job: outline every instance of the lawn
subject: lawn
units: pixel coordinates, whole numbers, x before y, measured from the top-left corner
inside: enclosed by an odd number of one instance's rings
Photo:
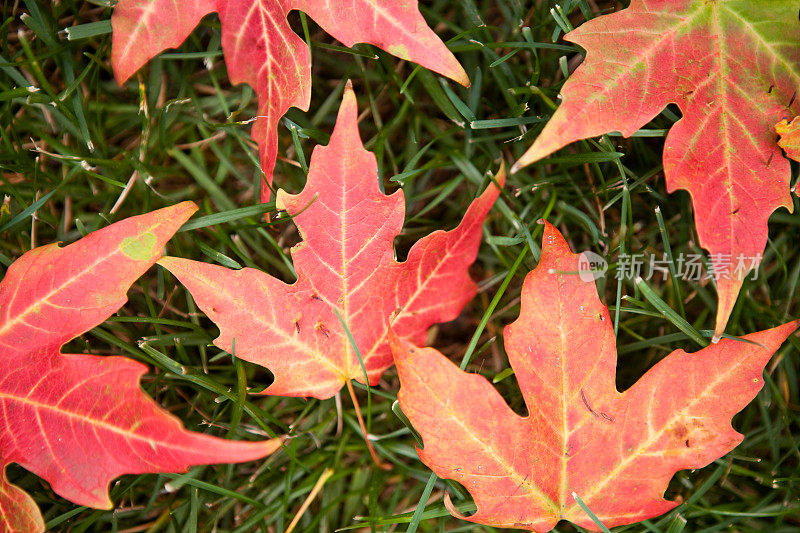
[[[168,254],[233,267],[257,267],[289,283],[295,280],[289,249],[300,240],[296,227],[271,204],[258,204],[261,180],[257,147],[249,135],[257,97],[249,86],[231,86],[222,56],[219,18],[208,16],[180,48],[160,55],[121,88],[111,71],[111,8],[108,0],[4,1],[0,53],[0,258],[4,268],[31,248],[57,241],[68,243],[119,220],[187,200],[195,201],[201,212],[167,244]],[[414,431],[397,406],[398,376],[391,368],[376,387],[355,386],[373,445],[390,470],[377,468],[368,451],[348,392],[327,400],[255,395],[271,383],[271,373],[212,346],[219,332],[173,275],[156,265],[129,290],[129,303],[108,321],[65,346],[65,352],[124,355],[150,366],[142,388],[191,429],[241,441],[290,434],[283,449],[261,462],[194,467],[186,474],[123,476],[110,487],[114,511],[81,508],[56,495],[44,481],[15,464],[7,468],[8,479],[34,496],[49,529],[66,531],[281,532],[298,516],[295,531],[495,531],[451,517],[442,502],[446,492],[464,514],[474,511],[469,494],[456,482],[435,478],[417,457]],[[305,16],[293,11],[289,22],[312,45],[313,85],[310,112],[291,109],[280,123],[275,186],[294,194],[302,190],[312,149],[329,141],[346,80],[352,80],[360,108],[359,129],[365,145],[377,158],[380,182],[387,194],[401,187],[406,198],[406,223],[395,244],[401,260],[415,241],[436,230],[454,228],[490,174],[520,158],[558,106],[560,86],[582,58],[580,49],[561,36],[590,17],[629,3],[607,1],[433,0],[422,2],[421,12],[468,72],[473,84],[468,89],[365,44],[345,49]],[[612,134],[579,142],[512,175],[483,228],[484,239],[471,273],[480,290],[456,320],[430,328],[427,342],[458,363],[469,350],[469,371],[490,378],[514,411],[524,415],[525,407],[504,351],[502,330],[519,316],[521,283],[539,259],[543,218],[557,226],[575,252],[592,251],[609,262],[609,275],[597,281],[601,299],[608,305],[617,333],[619,390],[624,390],[672,350],[697,351],[713,331],[717,299],[713,279],[678,275],[676,258],[694,256],[707,265],[707,255],[698,243],[691,200],[685,191],[667,195],[661,158],[666,132],[681,116],[672,105],[631,139]],[[614,531],[798,531],[800,527],[800,341],[793,335],[766,366],[766,386],[732,424],[747,437],[734,451],[698,471],[681,470],[670,482],[666,497],[684,502],[666,515]],[[770,218],[770,236],[760,269],[746,282],[725,332],[738,336],[776,326],[798,316],[799,217],[781,208]],[[612,273],[629,264],[631,256],[643,259],[644,292],[630,275],[618,280]],[[649,276],[649,258],[666,259],[673,274]],[[309,496],[327,470],[322,489]],[[563,521],[557,531],[577,530]]]

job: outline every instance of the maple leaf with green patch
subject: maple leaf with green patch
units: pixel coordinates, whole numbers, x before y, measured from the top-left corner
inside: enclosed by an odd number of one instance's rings
[[[579,255],[574,254],[553,225],[546,224],[540,261],[523,283],[519,319],[504,329],[505,347],[527,408],[527,416],[518,416],[483,376],[464,372],[434,349],[418,348],[390,333],[390,341],[401,383],[398,399],[402,409],[423,439],[424,448],[418,450],[420,459],[440,477],[460,482],[474,498],[478,511],[467,518],[448,505],[454,516],[489,526],[549,531],[562,519],[594,531],[598,528],[575,499],[576,494],[607,527],[629,524],[665,513],[678,504],[663,497],[671,476],[679,470],[701,468],[733,449],[744,438],[731,428],[731,418],[754,398],[763,385],[762,373],[767,361],[799,323],[794,322],[736,339],[724,339],[691,355],[678,349],[659,362],[630,388],[620,394],[615,385],[617,359],[613,325],[606,307],[599,300],[595,283],[580,280]]]
[[[684,115],[668,132],[664,150],[664,169],[668,191],[687,190],[692,198],[700,246],[710,252],[719,299],[715,330],[716,340],[723,332],[747,272],[730,265],[757,263],[767,243],[769,215],[779,207],[793,209],[789,189],[790,169],[775,140],[773,128],[778,119],[800,113],[796,92],[800,84],[800,24],[797,4],[786,0],[632,0],[628,9],[591,20],[564,37],[587,49],[587,57],[561,89],[563,102],[534,143],[515,166],[515,170],[543,158],[574,141],[617,130],[628,138],[671,103],[676,103]]]
[[[7,480],[4,468],[14,462],[48,481],[55,492],[79,505],[108,509],[113,507],[107,493],[111,480],[123,474],[185,471],[189,465],[246,461],[264,457],[280,447],[280,438],[262,442],[235,442],[188,431],[171,415],[142,392],[138,381],[147,369],[141,363],[121,357],[62,354],[60,346],[105,321],[125,303],[127,290],[161,255],[164,244],[197,208],[190,201],[178,205],[120,221],[62,248],[55,244],[34,248],[12,263],[0,285],[0,409],[3,421],[0,438],[0,531],[44,531],[44,523],[33,498]]]

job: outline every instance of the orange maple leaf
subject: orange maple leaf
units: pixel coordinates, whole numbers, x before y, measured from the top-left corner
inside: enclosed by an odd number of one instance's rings
[[[480,375],[465,373],[434,349],[423,349],[390,334],[390,340],[401,382],[398,398],[402,409],[422,437],[425,449],[417,450],[422,461],[441,477],[461,482],[474,498],[478,512],[466,518],[450,506],[451,513],[466,520],[491,526],[549,531],[563,518],[590,530],[598,529],[573,496],[577,495],[607,527],[637,522],[666,512],[678,504],[662,497],[670,479],[677,470],[702,467],[733,449],[744,438],[731,427],[731,417],[753,399],[763,385],[762,372],[766,362],[799,323],[793,322],[739,339],[724,339],[691,355],[679,349],[662,360],[622,394],[615,389],[616,353],[614,330],[607,308],[600,302],[595,285],[579,280],[579,260],[555,228],[547,223],[540,262],[524,281],[519,319],[504,329],[505,347],[529,413],[523,417],[514,413],[490,383]]]

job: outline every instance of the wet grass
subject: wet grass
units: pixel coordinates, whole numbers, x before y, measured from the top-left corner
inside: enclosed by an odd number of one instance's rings
[[[162,54],[122,88],[113,81],[110,64],[110,9],[103,0],[47,3],[32,1],[3,3],[0,63],[0,188],[7,199],[0,211],[0,263],[6,266],[32,247],[59,240],[68,242],[117,220],[184,200],[195,200],[201,211],[168,245],[169,254],[230,266],[255,266],[285,280],[294,279],[287,248],[299,239],[290,220],[264,225],[262,213],[274,213],[274,205],[256,205],[260,175],[247,121],[256,113],[253,90],[229,84],[221,52],[218,19],[209,16],[180,49]],[[130,301],[114,318],[68,345],[71,351],[126,355],[151,366],[142,387],[190,428],[242,440],[291,433],[286,449],[259,463],[198,467],[183,475],[124,476],[110,487],[115,511],[84,509],[56,496],[44,481],[14,465],[8,477],[31,493],[54,531],[284,531],[322,476],[331,473],[298,521],[296,531],[491,531],[450,517],[441,500],[446,490],[464,513],[473,508],[467,493],[455,483],[436,479],[417,458],[413,433],[393,407],[399,385],[394,369],[373,389],[367,419],[377,452],[394,469],[378,470],[369,457],[349,399],[323,401],[246,395],[270,384],[270,373],[212,347],[217,328],[197,310],[190,295],[165,271],[156,266],[130,290]],[[424,3],[423,13],[454,51],[473,81],[467,90],[364,44],[345,51],[307,19],[315,69],[311,112],[289,111],[282,124],[275,186],[297,193],[305,182],[305,164],[314,146],[328,141],[345,79],[353,80],[360,104],[362,138],[378,160],[381,183],[388,192],[402,185],[407,202],[407,225],[396,243],[401,257],[419,236],[456,225],[485,175],[519,158],[557,105],[560,86],[581,52],[559,36],[593,14],[593,2],[566,0],[556,10],[551,2],[436,0]],[[502,346],[502,327],[518,317],[521,281],[538,259],[542,217],[556,224],[576,251],[593,250],[617,266],[626,254],[673,258],[703,252],[698,246],[688,194],[666,194],[661,163],[664,136],[678,115],[667,109],[632,139],[611,136],[580,142],[510,177],[506,190],[485,227],[485,239],[473,272],[482,289],[457,320],[431,329],[430,343],[472,371],[493,378],[513,409],[524,410]],[[619,530],[660,532],[798,530],[800,402],[798,341],[793,337],[768,364],[765,389],[733,422],[747,439],[733,452],[700,470],[678,472],[666,495],[684,502],[665,516]],[[646,275],[643,288],[631,280],[604,279],[598,285],[618,328],[619,388],[626,388],[672,349],[697,350],[710,336],[717,302],[712,281]],[[754,280],[748,281],[726,331],[737,336],[777,325],[797,316],[800,263],[796,242],[800,218],[781,210],[773,216],[765,259]],[[296,12],[291,18],[299,31],[303,23]],[[602,11],[615,2],[597,2]]]

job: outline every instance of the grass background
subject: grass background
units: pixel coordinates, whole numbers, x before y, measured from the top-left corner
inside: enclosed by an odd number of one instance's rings
[[[259,215],[273,206],[256,206],[259,177],[256,148],[245,123],[255,113],[255,96],[248,86],[230,86],[222,59],[218,18],[208,17],[180,49],[162,54],[121,89],[113,80],[110,65],[110,8],[106,0],[4,1],[0,39],[0,186],[5,198],[0,214],[0,262],[5,266],[35,245],[71,240],[114,221],[184,200],[195,200],[204,215],[221,215],[175,237],[168,246],[169,254],[234,266],[256,266],[290,282],[288,249],[298,238],[291,221],[266,226]],[[56,496],[44,481],[12,464],[8,478],[33,494],[53,531],[284,531],[326,468],[334,472],[302,517],[295,531],[493,531],[449,516],[441,501],[448,490],[459,507],[470,510],[469,496],[455,483],[433,479],[416,457],[413,434],[392,409],[399,383],[392,369],[371,392],[371,408],[366,414],[379,454],[395,467],[389,472],[375,468],[368,455],[349,399],[320,401],[246,395],[269,384],[270,372],[222,353],[210,344],[218,331],[196,308],[187,292],[166,272],[156,266],[130,290],[130,303],[106,323],[69,344],[68,350],[100,354],[123,354],[151,365],[142,387],[192,429],[243,440],[290,432],[286,449],[259,463],[198,467],[183,475],[124,476],[111,486],[114,512],[80,508]],[[389,192],[402,184],[407,201],[407,221],[397,244],[401,257],[417,238],[437,229],[455,226],[486,175],[523,154],[553,110],[560,85],[581,58],[579,50],[560,38],[569,27],[628,2],[569,0],[561,2],[509,0],[435,0],[423,2],[423,14],[454,51],[474,81],[467,90],[367,45],[344,50],[312,22],[295,12],[289,18],[301,34],[306,23],[312,49],[314,78],[311,112],[289,111],[282,124],[275,185],[297,193],[306,181],[300,161],[329,138],[345,78],[353,80],[362,112],[360,128],[367,147],[377,155],[383,187]],[[482,289],[457,320],[431,329],[432,345],[460,361],[473,334],[480,333],[468,370],[499,379],[497,387],[517,412],[525,410],[502,348],[502,327],[518,317],[520,284],[538,256],[541,229],[535,222],[543,216],[558,226],[576,251],[592,250],[615,262],[621,253],[699,254],[688,194],[666,195],[661,164],[664,133],[679,116],[668,108],[632,140],[611,136],[577,143],[511,177],[504,194],[484,228],[485,239],[473,272]],[[747,438],[736,450],[701,470],[678,472],[666,493],[685,501],[674,512],[618,531],[800,531],[799,464],[800,406],[798,340],[792,337],[767,366],[767,386],[733,423]],[[619,388],[626,388],[675,347],[695,351],[712,330],[717,297],[712,282],[656,278],[646,283],[672,310],[665,316],[634,284],[610,279],[600,284],[601,296],[618,318]],[[798,217],[782,210],[772,216],[769,243],[757,279],[747,283],[726,330],[735,336],[767,328],[798,316]],[[510,284],[492,306],[502,281],[510,275]],[[523,252],[529,251],[516,273],[509,270]],[[575,531],[564,522],[558,531]]]

